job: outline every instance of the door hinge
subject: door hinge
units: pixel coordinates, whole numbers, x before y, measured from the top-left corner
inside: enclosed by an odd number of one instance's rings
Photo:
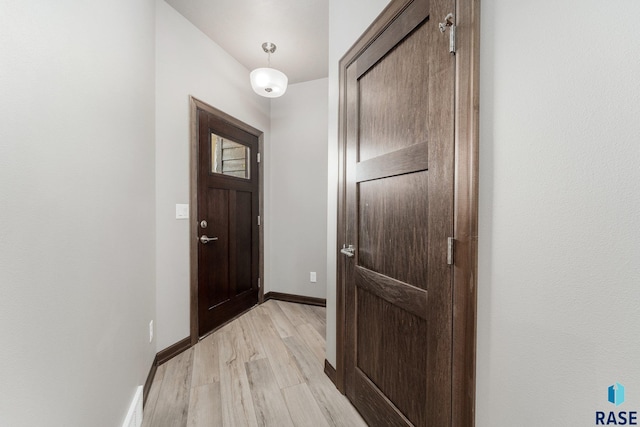
[[[452,237],[448,237],[447,242],[447,264],[449,265],[453,265],[454,261],[454,238]]]
[[[257,153],[257,163],[260,163],[261,161],[261,153]]]
[[[257,225],[260,226],[261,226],[261,216],[258,216],[257,219]]]
[[[262,279],[258,278],[258,289],[262,288],[261,287],[261,280]]]
[[[449,13],[445,18],[445,22],[440,23],[439,26],[440,32],[444,33],[448,27],[450,31],[449,36],[450,37],[449,44],[449,52],[454,56],[456,52],[456,26],[454,23],[454,17],[452,13]]]

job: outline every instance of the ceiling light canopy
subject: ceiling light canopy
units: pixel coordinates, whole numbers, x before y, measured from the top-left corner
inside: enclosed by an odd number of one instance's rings
[[[270,68],[270,56],[276,49],[276,45],[269,42],[262,43],[263,50],[268,54],[268,67],[264,68],[258,68],[252,71],[250,75],[250,79],[253,90],[259,95],[270,98],[275,98],[283,95],[286,91],[288,83],[288,78],[284,73],[276,69]]]

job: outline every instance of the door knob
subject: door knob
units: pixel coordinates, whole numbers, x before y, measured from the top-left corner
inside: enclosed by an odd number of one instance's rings
[[[354,249],[353,245],[349,245],[347,248],[344,244],[342,250],[341,248],[341,253],[349,258],[354,257],[355,251],[355,247]]]
[[[218,240],[218,237],[214,237],[210,238],[208,236],[204,235],[202,235],[199,239],[201,243],[206,244],[212,241]]]

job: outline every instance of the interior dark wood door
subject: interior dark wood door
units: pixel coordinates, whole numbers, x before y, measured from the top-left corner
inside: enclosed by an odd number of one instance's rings
[[[258,283],[259,239],[258,234],[259,190],[257,157],[258,149],[258,137],[235,126],[204,110],[198,109],[198,175],[197,186],[198,208],[197,217],[198,241],[198,335],[202,336],[254,305],[258,302]]]
[[[453,236],[454,154],[454,93],[455,59],[449,52],[449,33],[440,33],[438,23],[456,7],[454,1],[413,0],[382,32],[347,65],[345,74],[346,148],[345,244],[354,246],[354,257],[344,258],[346,311],[345,348],[345,386],[347,395],[369,424],[375,426],[421,426],[442,427],[451,425],[452,395],[452,270],[448,262],[448,237]]]

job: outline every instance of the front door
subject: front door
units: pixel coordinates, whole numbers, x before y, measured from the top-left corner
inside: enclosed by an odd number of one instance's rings
[[[371,426],[424,426],[441,427],[451,425],[452,391],[452,268],[448,261],[448,237],[453,236],[454,172],[454,96],[455,58],[449,51],[449,34],[440,32],[438,22],[455,9],[454,0],[414,0],[378,35],[344,66],[344,93],[346,153],[345,245],[343,264],[345,269],[345,386],[347,395]]]
[[[256,304],[258,300],[258,264],[259,256],[258,217],[259,213],[258,136],[248,132],[205,109],[197,109],[198,166],[197,181],[197,236],[198,241],[197,270],[197,287],[198,335],[202,336]]]

